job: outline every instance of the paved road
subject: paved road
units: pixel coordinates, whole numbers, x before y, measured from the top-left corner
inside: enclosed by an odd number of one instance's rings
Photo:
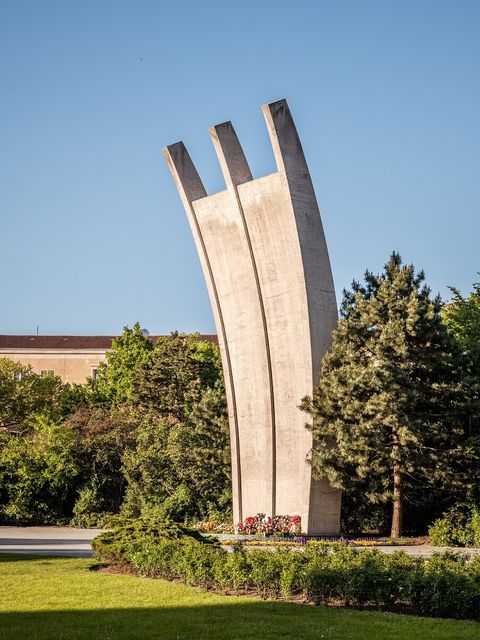
[[[380,546],[368,547],[371,549],[377,549],[387,554],[393,553],[396,551],[405,551],[408,555],[422,557],[430,557],[435,552],[441,553],[446,551],[447,549],[455,552],[466,553],[470,555],[475,555],[480,553],[480,548],[464,548],[452,547],[448,548],[442,547],[436,547],[428,545],[399,545],[397,546]]]
[[[47,555],[86,557],[92,557],[91,540],[103,531],[99,529],[81,529],[66,527],[10,527],[0,526],[0,553]]]
[[[0,527],[0,553],[47,555],[84,557],[92,557],[91,540],[103,531],[99,529],[79,529],[67,527]],[[399,550],[404,550],[410,555],[428,557],[435,551],[443,552],[445,548],[422,545],[416,546],[381,546],[373,547],[385,553],[392,553]],[[480,554],[480,549],[466,549],[452,548],[453,551],[472,554]]]

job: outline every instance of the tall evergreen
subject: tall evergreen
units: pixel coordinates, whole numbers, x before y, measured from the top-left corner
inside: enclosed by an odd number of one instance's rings
[[[314,447],[312,453],[312,463],[318,476],[327,476],[334,486],[347,490],[360,484],[367,487],[367,497],[373,502],[392,500],[391,536],[396,538],[402,534],[404,501],[411,487],[423,486],[427,490],[438,490],[444,487],[464,493],[466,484],[476,481],[469,472],[468,449],[464,448],[466,419],[470,409],[464,382],[465,357],[442,323],[440,297],[432,298],[423,273],[416,273],[413,265],[403,265],[399,254],[393,252],[381,275],[366,272],[364,285],[354,281],[351,291],[345,290],[338,327],[334,333],[332,346],[322,363],[319,385],[315,388],[313,398],[305,398],[301,406],[313,416]]]

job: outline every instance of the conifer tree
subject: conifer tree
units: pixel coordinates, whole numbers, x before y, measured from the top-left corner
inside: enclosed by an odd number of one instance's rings
[[[314,447],[311,460],[317,476],[327,476],[333,486],[348,490],[360,483],[367,486],[367,497],[373,502],[392,500],[391,536],[396,538],[402,534],[405,493],[414,485],[438,489],[446,486],[464,492],[464,484],[475,482],[473,475],[468,476],[468,450],[464,447],[466,415],[469,409],[464,382],[465,357],[442,323],[440,297],[432,298],[423,273],[416,273],[413,265],[403,265],[399,253],[393,253],[380,276],[366,271],[364,285],[354,281],[351,291],[345,291],[338,327],[334,333],[332,348],[322,361],[319,385],[315,388],[313,398],[304,398],[302,408],[313,416]]]
[[[133,378],[131,399],[136,407],[166,418],[173,423],[185,420],[206,389],[214,387],[221,374],[221,364],[218,346],[203,340],[199,334],[182,334],[175,332],[168,336],[160,337],[148,359],[137,367]]]

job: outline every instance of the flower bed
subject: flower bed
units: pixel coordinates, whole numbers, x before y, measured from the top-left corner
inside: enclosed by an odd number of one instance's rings
[[[195,524],[194,527],[197,531],[204,533],[229,534],[234,534],[234,529],[233,524],[229,523],[223,522],[217,519],[206,521],[201,521]]]
[[[250,535],[261,534],[265,536],[280,535],[300,535],[301,531],[301,517],[297,515],[293,516],[285,515],[267,516],[259,512],[256,516],[248,517],[242,522],[237,525],[237,533]]]
[[[221,544],[226,546],[243,545],[250,547],[261,546],[275,547],[288,546],[304,546],[309,545],[321,547],[332,547],[341,546],[364,547],[389,546],[409,545],[418,544],[418,539],[401,539],[399,543],[398,539],[366,537],[362,538],[350,538],[341,536],[337,537],[329,536],[322,537],[296,536],[285,536],[257,537],[251,536],[247,538],[237,536],[234,538],[222,537],[220,540]]]

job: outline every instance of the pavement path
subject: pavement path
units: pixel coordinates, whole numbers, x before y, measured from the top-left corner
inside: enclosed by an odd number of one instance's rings
[[[91,540],[101,533],[102,529],[84,529],[65,527],[12,527],[0,526],[0,553],[47,555],[85,557],[92,557]]]
[[[91,540],[101,533],[102,529],[82,529],[66,527],[10,527],[0,526],[0,553],[46,555],[88,557],[92,557]],[[447,548],[433,547],[429,545],[406,545],[404,546],[386,546],[364,547],[360,548],[374,548],[386,553],[391,553],[402,550],[413,556],[430,557],[435,551],[442,552]],[[480,554],[480,549],[451,548],[453,551],[472,554]],[[259,547],[263,548],[275,548],[273,547]]]
[[[429,557],[436,552],[441,553],[447,550],[455,552],[465,553],[469,555],[475,555],[480,553],[480,548],[438,547],[425,544],[426,545],[411,545],[381,546],[383,545],[368,547],[363,547],[361,548],[377,549],[384,553],[389,554],[393,553],[396,551],[405,551],[409,556],[424,557]]]

